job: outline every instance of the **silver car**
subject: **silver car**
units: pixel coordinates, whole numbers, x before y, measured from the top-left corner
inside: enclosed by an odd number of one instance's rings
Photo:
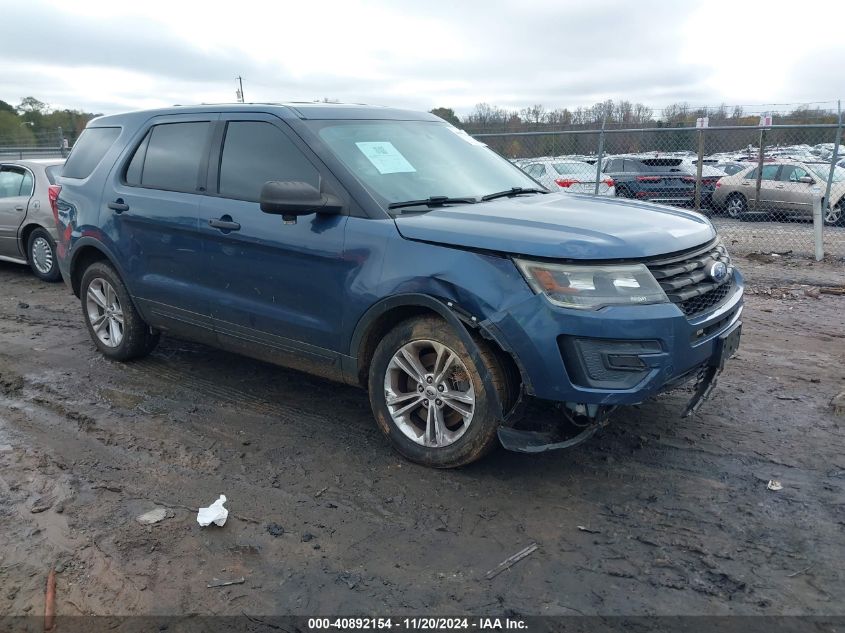
[[[716,185],[713,195],[713,201],[716,206],[725,210],[730,217],[742,219],[753,215],[773,216],[777,219],[797,218],[812,219],[813,197],[815,190],[823,194],[831,167],[830,163],[814,163],[795,161],[764,162],[762,168],[759,206],[756,202],[756,186],[759,166],[752,164],[735,174],[721,178]],[[824,223],[830,225],[842,224],[845,213],[845,169],[835,166],[830,198],[832,203],[823,210]]]
[[[552,191],[558,191],[574,193],[595,193],[596,173],[596,166],[582,161],[547,158],[543,159],[525,160],[519,163],[520,168]],[[612,178],[602,173],[599,180],[599,195],[615,196],[615,187]]]
[[[60,277],[55,250],[57,237],[55,222],[50,197],[49,186],[55,185],[65,159],[0,160],[0,260],[29,265],[36,276],[46,281],[58,281]]]

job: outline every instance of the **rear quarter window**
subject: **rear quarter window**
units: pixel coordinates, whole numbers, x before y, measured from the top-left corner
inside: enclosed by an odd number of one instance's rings
[[[120,127],[104,127],[102,128],[86,128],[82,133],[73,148],[61,174],[63,177],[81,179],[88,178],[117,138],[120,132]]]

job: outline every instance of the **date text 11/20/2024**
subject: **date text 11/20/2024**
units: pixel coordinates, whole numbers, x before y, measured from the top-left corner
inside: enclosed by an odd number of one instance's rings
[[[311,630],[390,630],[394,629],[405,630],[527,630],[527,624],[524,620],[517,618],[484,617],[472,618],[407,617],[401,618],[357,617],[353,618],[309,618],[307,626]]]

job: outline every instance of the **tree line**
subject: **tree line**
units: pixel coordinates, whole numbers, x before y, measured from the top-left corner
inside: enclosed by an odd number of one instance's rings
[[[694,127],[698,118],[709,117],[710,125],[758,125],[759,113],[746,113],[742,106],[693,107],[686,103],[675,103],[657,110],[639,102],[635,103],[625,100],[607,100],[588,107],[548,109],[542,103],[519,109],[508,109],[485,103],[478,103],[471,112],[462,118],[457,115],[453,108],[437,107],[429,112],[471,133],[501,133],[526,131],[600,129],[603,124],[608,128]],[[775,122],[781,124],[806,124],[837,123],[837,114],[831,110],[817,107],[799,106],[788,112],[777,114]]]
[[[471,134],[570,131],[576,134],[496,137],[485,138],[485,142],[509,158],[552,155],[594,155],[597,151],[600,128],[633,131],[608,134],[605,139],[605,153],[695,151],[697,144],[696,119],[708,116],[710,126],[746,126],[748,130],[716,132],[709,134],[707,152],[735,151],[758,143],[759,112],[747,113],[742,106],[693,107],[686,103],[676,103],[657,110],[639,102],[605,100],[589,107],[549,109],[539,104],[520,109],[507,109],[485,103],[477,104],[471,112],[460,118],[451,107],[435,107],[430,112]],[[836,113],[828,109],[799,106],[787,112],[775,114],[774,123],[801,125],[835,124],[839,118]],[[774,130],[768,135],[767,144],[788,144],[832,142],[834,134],[830,130],[818,129]],[[656,128],[685,128],[660,131]]]
[[[47,104],[29,95],[22,99],[18,105],[14,106],[4,100],[0,100],[0,145],[13,146],[58,146],[61,141],[59,134],[60,127],[62,137],[66,138],[71,145],[92,118],[101,115],[80,110],[66,109],[53,109]]]

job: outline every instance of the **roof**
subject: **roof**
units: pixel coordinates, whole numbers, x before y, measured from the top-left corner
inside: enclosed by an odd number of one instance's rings
[[[66,159],[57,157],[55,158],[43,158],[21,159],[6,159],[0,158],[0,163],[7,164],[18,164],[26,166],[39,166],[46,167],[54,165],[61,165],[65,163]]]
[[[93,120],[95,127],[118,124],[141,118],[145,119],[156,116],[213,112],[247,112],[272,113],[284,118],[296,118],[306,120],[410,120],[442,122],[440,118],[427,112],[360,104],[323,103],[307,102],[290,102],[288,103],[232,103],[185,105],[175,105],[171,107],[103,116]]]

